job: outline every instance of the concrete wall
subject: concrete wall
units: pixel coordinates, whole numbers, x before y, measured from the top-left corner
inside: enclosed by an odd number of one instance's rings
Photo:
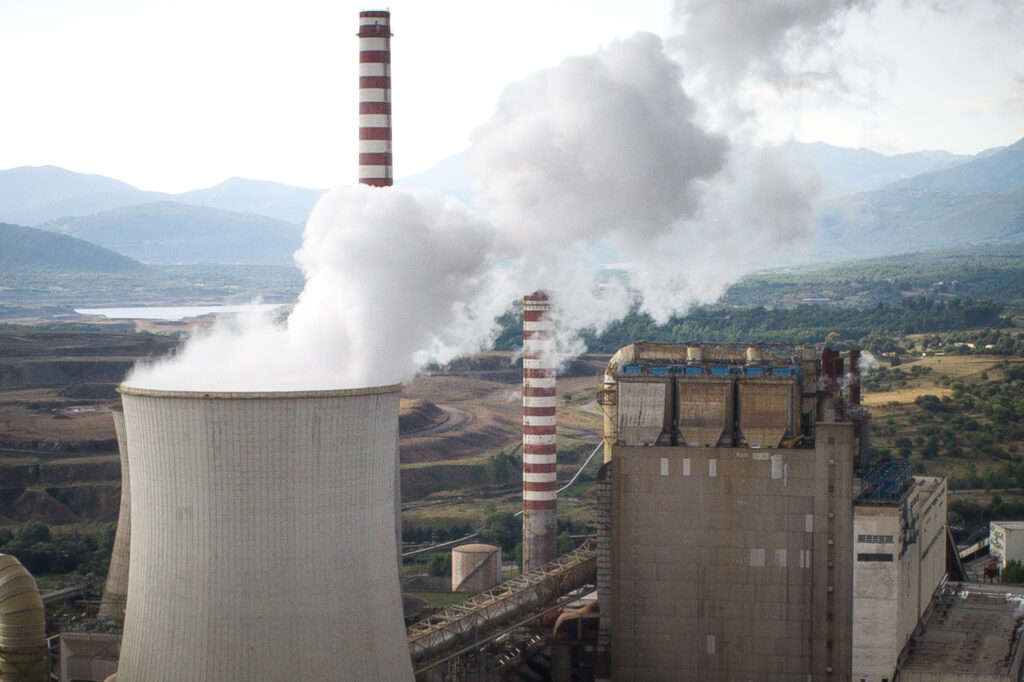
[[[853,679],[876,682],[893,679],[898,657],[928,606],[930,599],[945,575],[946,483],[944,478],[916,477],[910,490],[898,500],[857,504],[854,514],[854,574]]]
[[[899,603],[907,598],[907,589],[900,577],[901,518],[898,507],[891,505],[880,506],[857,506],[854,518],[854,589],[853,660],[852,679],[878,682],[883,679],[892,679],[903,642],[899,634]],[[871,555],[890,556],[890,560],[879,560]]]
[[[990,553],[998,559],[1001,571],[1009,560],[1024,561],[1024,522],[1006,522],[992,521],[990,525]]]
[[[774,449],[614,446],[612,474],[612,613],[612,679],[627,680],[699,679],[704,680],[767,679],[796,681],[839,679],[851,668],[852,552],[852,477],[853,427],[849,424],[818,424],[818,449]]]

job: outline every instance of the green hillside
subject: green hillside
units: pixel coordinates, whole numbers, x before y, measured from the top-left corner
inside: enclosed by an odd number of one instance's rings
[[[152,271],[146,265],[110,250],[77,238],[34,228],[0,223],[0,269],[8,276],[17,271],[28,273],[51,271],[105,273],[144,273]]]
[[[877,190],[840,197],[827,203],[818,215],[819,230],[814,252],[820,259],[834,260],[838,257],[864,257],[898,253],[908,253],[939,248],[997,244],[1024,244],[1024,139],[1006,148],[953,168],[920,175]]]
[[[290,265],[217,265],[149,266],[77,238],[29,227],[0,224],[0,318],[29,315],[32,308],[49,313],[69,312],[69,307],[95,307],[146,304],[160,305],[243,302],[259,297],[269,302],[292,302],[302,288],[303,278],[298,268]]]
[[[235,264],[292,264],[292,255],[301,243],[301,226],[272,218],[163,201],[118,208],[93,215],[62,219],[39,226],[44,229],[82,238],[146,263],[161,264],[200,263]]]

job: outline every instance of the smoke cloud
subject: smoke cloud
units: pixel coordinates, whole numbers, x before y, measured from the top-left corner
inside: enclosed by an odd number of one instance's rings
[[[672,49],[687,70],[693,87],[700,93],[701,99],[724,123],[734,124],[753,113],[738,101],[744,85],[756,81],[779,91],[796,88],[844,91],[846,86],[839,74],[838,40],[845,31],[845,22],[853,12],[872,10],[876,0],[785,0],[781,2],[749,2],[745,0],[676,0],[672,10],[679,33],[669,41]],[[853,55],[842,55],[844,69],[849,70]]]
[[[858,360],[858,369],[862,376],[869,373],[880,366],[879,361],[870,353],[864,350]]]
[[[551,296],[558,327],[557,356],[564,357],[580,352],[579,330],[602,327],[625,314],[635,302],[661,320],[716,297],[753,264],[764,263],[767,253],[805,237],[803,186],[780,172],[769,158],[758,160],[756,179],[742,180],[726,140],[703,129],[696,121],[697,106],[682,86],[682,71],[665,53],[659,37],[640,33],[591,55],[572,58],[507,88],[492,119],[475,131],[469,157],[480,204],[473,209],[433,193],[368,187],[341,188],[324,196],[309,218],[297,258],[307,282],[289,318],[281,323],[259,316],[240,317],[195,335],[173,358],[137,368],[127,380],[130,385],[173,390],[239,391],[328,389],[388,384],[407,380],[428,361],[442,362],[488,346],[496,332],[495,319],[512,301],[541,288]],[[594,246],[611,244],[630,264],[630,284],[613,279],[598,284]]]

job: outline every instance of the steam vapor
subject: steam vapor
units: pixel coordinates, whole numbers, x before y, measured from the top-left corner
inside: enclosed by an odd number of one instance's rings
[[[475,131],[469,156],[480,205],[472,209],[431,192],[362,187],[342,188],[325,195],[311,213],[297,258],[307,282],[289,318],[280,325],[262,316],[242,316],[195,334],[174,357],[136,368],[126,381],[134,386],[175,390],[240,391],[328,389],[388,384],[408,380],[428,361],[444,361],[488,346],[496,333],[495,318],[523,294],[542,288],[554,299],[559,336],[555,353],[564,358],[582,350],[577,333],[584,328],[600,328],[625,314],[635,302],[659,319],[683,312],[693,303],[711,301],[769,251],[807,236],[801,220],[810,209],[803,185],[780,173],[765,158],[756,181],[740,182],[732,169],[728,142],[696,123],[697,106],[683,88],[681,68],[666,55],[659,37],[639,33],[591,55],[572,58],[506,88],[492,119]],[[594,245],[611,243],[631,264],[631,286],[595,283]]]

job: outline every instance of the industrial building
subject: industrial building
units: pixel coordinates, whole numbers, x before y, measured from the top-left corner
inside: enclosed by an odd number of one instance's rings
[[[996,561],[1000,571],[1005,568],[1008,561],[1013,560],[1024,562],[1024,521],[991,521],[989,535],[989,552]]]
[[[637,342],[618,351],[610,361],[603,385],[607,542],[599,547],[600,665],[611,679],[793,680],[868,679],[878,682],[892,677],[900,650],[945,574],[945,484],[941,479],[913,479],[906,468],[868,462],[868,414],[859,404],[858,353],[853,350],[847,364],[836,351],[789,346],[688,345]],[[882,647],[878,639],[892,634],[892,646]],[[871,671],[856,675],[865,660],[871,661]]]
[[[945,478],[911,476],[909,462],[883,464],[874,468],[861,479],[865,492],[856,499],[854,510],[854,569],[853,680],[878,680],[892,679],[901,652],[906,646],[946,575],[947,512]]]
[[[910,645],[905,648],[896,679],[900,682],[1019,682],[1024,676],[1024,649],[1021,645],[1021,614],[1024,603],[1024,587],[952,582],[945,585],[933,601]]]
[[[395,549],[400,524],[397,426],[400,385],[313,392],[253,393],[172,392],[122,386],[124,413],[114,413],[123,475],[121,516],[99,618],[124,633],[69,635],[61,666],[63,679],[100,679],[117,665],[116,680],[406,679],[531,679],[516,672],[532,655],[542,656],[553,680],[892,680],[899,667],[908,679],[943,680],[926,654],[943,624],[1013,631],[995,593],[962,598],[944,582],[947,527],[945,479],[912,476],[906,464],[868,460],[868,413],[859,405],[858,353],[778,345],[634,343],[611,357],[600,392],[605,460],[597,481],[598,535],[565,556],[557,556],[556,386],[551,303],[542,291],[523,298],[523,575],[501,583],[501,549],[475,543],[454,549],[452,589],[481,592],[464,603],[417,621],[404,630]],[[359,183],[386,188],[392,184],[390,12],[376,10],[359,13]],[[1009,667],[989,666],[994,679],[1020,679],[1019,637],[1010,636]],[[988,621],[954,618],[970,600],[995,613]]]

